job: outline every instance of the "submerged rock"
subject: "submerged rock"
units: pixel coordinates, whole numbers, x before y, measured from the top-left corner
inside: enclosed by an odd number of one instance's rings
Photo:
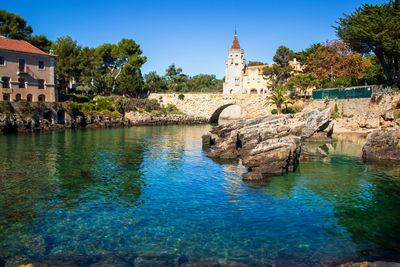
[[[399,142],[400,136],[400,128],[386,128],[382,129],[376,130],[368,134],[366,142],[363,147],[362,151],[362,155],[364,160],[400,160],[400,148],[397,146]]]
[[[185,256],[180,256],[175,254],[163,253],[148,253],[150,254],[145,254],[141,255],[135,259],[134,264],[134,266],[142,267],[175,266],[180,266],[184,263],[188,261],[187,257]]]
[[[262,180],[265,176],[280,175],[294,171],[298,164],[301,151],[301,142],[310,138],[316,133],[323,133],[320,135],[330,136],[333,128],[330,125],[330,108],[322,111],[314,110],[294,116],[286,115],[269,116],[248,120],[242,120],[214,127],[209,133],[205,133],[202,138],[203,142],[203,146],[208,147],[215,143],[208,155],[209,157],[219,159],[242,159],[243,164],[248,168],[248,173],[243,175],[243,180]]]

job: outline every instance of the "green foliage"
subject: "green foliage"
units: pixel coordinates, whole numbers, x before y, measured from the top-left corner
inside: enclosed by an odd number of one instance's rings
[[[335,104],[334,108],[331,113],[331,118],[334,119],[341,118],[342,116],[340,112],[339,111],[338,106],[335,102]]]
[[[7,12],[4,10],[0,10],[0,34],[6,37],[11,39],[24,40],[30,36],[33,31],[32,26],[28,25],[25,19],[13,13]]]
[[[302,51],[294,53],[294,57],[302,63],[302,64],[307,65],[308,63],[308,59],[309,55],[310,55],[316,52],[321,45],[320,43],[316,43],[318,44],[313,44],[308,48]]]
[[[265,77],[271,81],[273,88],[282,87],[285,82],[291,75],[294,69],[289,65],[289,61],[293,59],[294,55],[293,51],[284,46],[280,46],[277,50],[273,58],[275,63],[271,67],[267,66],[263,68],[263,73]]]
[[[296,113],[294,109],[290,106],[283,108],[282,111],[283,114],[292,114]]]
[[[280,114],[282,110],[282,105],[288,104],[293,102],[290,97],[290,96],[287,95],[287,90],[286,90],[282,87],[276,87],[271,93],[271,95],[266,97],[267,102],[265,103],[268,104],[275,104],[277,108],[278,114]]]
[[[396,120],[400,118],[400,109],[398,109],[394,111],[394,120]]]
[[[186,87],[186,83],[188,78],[187,75],[183,74],[182,72],[182,68],[176,68],[174,64],[171,64],[166,71],[165,78],[167,83],[167,87],[170,92],[180,92],[185,91]]]
[[[329,107],[330,100],[331,99],[327,96],[323,98],[324,100],[325,109]]]
[[[152,92],[162,92],[167,90],[167,87],[166,80],[161,77],[155,72],[151,72],[145,75],[145,90]]]
[[[379,5],[364,4],[349,15],[344,15],[339,20],[336,29],[338,36],[355,51],[365,54],[372,52],[376,55],[384,71],[386,77],[389,84],[397,83],[398,87],[400,84],[400,13],[400,0],[395,0]]]
[[[319,82],[313,74],[306,74],[301,73],[289,78],[286,83],[286,86],[296,88],[300,90],[302,96],[306,95],[308,89],[318,86]]]
[[[23,118],[29,118],[33,117],[34,110],[31,104],[29,103],[25,100],[21,100],[19,103],[19,112]]]
[[[255,66],[264,65],[268,65],[268,64],[258,61],[249,61],[248,64],[248,66]]]
[[[55,74],[57,77],[58,84],[58,88],[63,88],[68,95],[69,82],[78,77],[80,72],[79,67],[79,54],[82,48],[71,37],[67,36],[64,37],[59,37],[53,45],[54,52],[57,56],[55,63]]]
[[[49,53],[49,52],[53,45],[52,41],[48,40],[46,36],[44,35],[34,35],[27,38],[27,41],[36,47],[40,49],[45,52]]]
[[[156,112],[156,114],[160,115],[161,114],[170,114],[185,115],[185,113],[181,112],[176,106],[172,104],[168,104],[167,106],[160,109],[161,110]]]
[[[0,114],[10,114],[12,112],[12,108],[10,103],[7,101],[0,101]]]
[[[185,96],[184,94],[179,94],[178,97],[179,100],[184,100]]]
[[[321,83],[321,88],[337,88],[354,86],[358,85],[358,80],[354,79],[350,77],[339,77],[334,81],[328,78],[329,79],[324,79]]]
[[[278,114],[278,113],[277,109],[272,109],[271,112],[272,115]]]
[[[151,113],[151,109],[150,105],[146,105],[145,107],[145,111],[149,113],[150,111]]]

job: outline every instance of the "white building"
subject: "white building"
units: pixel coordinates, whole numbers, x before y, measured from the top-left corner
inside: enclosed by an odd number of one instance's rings
[[[223,94],[239,94],[246,93],[243,86],[243,75],[245,71],[246,66],[246,62],[244,58],[244,50],[240,48],[239,42],[236,34],[234,38],[231,49],[228,50],[228,57],[226,61],[225,72],[225,81],[223,85]]]

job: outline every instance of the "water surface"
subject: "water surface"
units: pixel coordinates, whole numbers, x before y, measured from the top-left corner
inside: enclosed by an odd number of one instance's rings
[[[273,177],[262,183],[245,183],[240,179],[245,168],[237,163],[219,164],[208,158],[201,147],[201,134],[211,126],[166,126],[162,127],[140,127],[125,129],[102,129],[58,132],[41,134],[0,136],[0,260],[22,253],[34,257],[54,255],[94,255],[106,251],[113,252],[124,251],[137,255],[152,252],[166,252],[186,255],[190,260],[209,258],[224,258],[257,265],[265,265],[285,261],[311,263],[356,260],[400,260],[400,168],[393,164],[380,165],[364,164],[360,158],[362,142],[344,140],[325,144],[306,144],[307,149],[330,154],[327,158],[302,161],[297,171],[281,177]]]

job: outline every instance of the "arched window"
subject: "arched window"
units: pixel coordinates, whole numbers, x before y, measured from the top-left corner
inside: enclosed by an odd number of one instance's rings
[[[32,102],[33,100],[32,96],[33,95],[29,94],[27,96],[27,102]]]
[[[45,95],[42,94],[38,96],[38,102],[45,102]]]
[[[254,88],[253,88],[250,90],[250,94],[257,94],[257,90]]]
[[[21,99],[21,94],[16,94],[15,99],[15,101],[20,101]]]

